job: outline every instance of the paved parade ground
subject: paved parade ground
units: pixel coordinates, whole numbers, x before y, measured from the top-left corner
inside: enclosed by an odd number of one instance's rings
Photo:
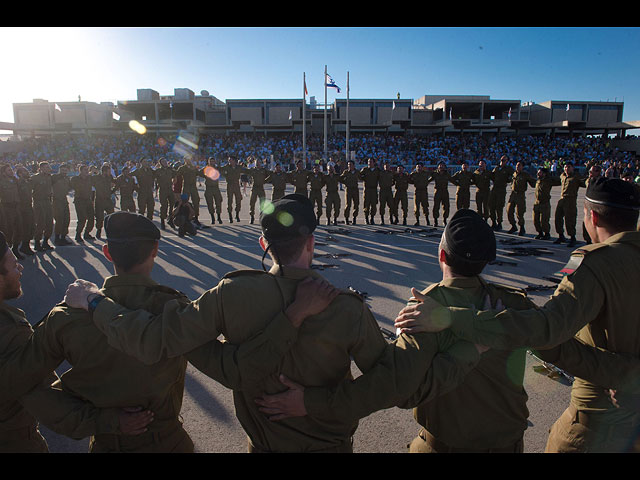
[[[419,227],[414,226],[412,187],[410,188],[408,225],[380,225],[376,214],[376,225],[365,225],[361,201],[358,225],[327,226],[324,215],[316,232],[316,256],[314,263],[322,276],[338,287],[355,289],[366,293],[366,301],[382,328],[393,331],[393,320],[409,298],[411,286],[421,289],[442,279],[437,260],[437,249],[443,228],[426,227],[423,217]],[[153,273],[154,280],[179,290],[194,299],[216,284],[225,273],[238,269],[261,269],[262,251],[258,243],[260,231],[259,222],[249,223],[248,189],[242,203],[241,222],[228,223],[225,183],[220,181],[224,199],[222,216],[224,224],[197,231],[197,236],[181,238],[169,227],[164,231]],[[68,284],[79,277],[102,285],[102,278],[113,274],[112,265],[102,254],[103,241],[96,240],[80,245],[71,245],[23,259],[23,296],[9,303],[24,310],[32,324],[40,320],[54,304],[61,301]],[[246,452],[246,437],[235,416],[231,392],[188,365],[182,416],[186,429],[195,443],[196,452]],[[560,270],[568,260],[572,249],[546,241],[536,240],[532,221],[533,189],[527,190],[526,237],[497,233],[498,258],[496,263],[485,268],[484,277],[489,281],[525,288],[555,285],[544,278]],[[543,452],[549,428],[568,405],[570,385],[561,379],[553,379],[533,369],[540,364],[528,355],[525,384],[529,397],[529,427],[525,434],[525,452]],[[362,420],[354,438],[354,452],[385,452],[403,453],[420,428],[409,410],[393,408],[373,414]],[[88,440],[74,441],[41,427],[51,452],[87,452]],[[528,293],[539,306],[554,292],[553,288],[539,288]],[[200,221],[205,225],[212,225],[201,190]],[[513,256],[515,247],[539,248],[538,255]],[[582,240],[582,200],[585,192],[581,189],[578,204],[578,239]],[[75,236],[75,211],[70,203],[72,217],[69,238]],[[455,187],[450,186],[451,216],[455,211]],[[551,200],[552,216],[559,196],[559,189],[554,189]],[[65,363],[58,370],[59,375],[70,367]],[[159,224],[157,201],[154,222]],[[505,207],[504,229],[509,230]],[[524,244],[509,244],[517,240],[527,240]],[[444,411],[442,415],[455,415],[456,411]],[[270,186],[266,186],[267,199],[271,197]],[[552,238],[556,238],[552,217]],[[475,207],[473,188],[471,208]],[[434,190],[430,187],[430,206]]]

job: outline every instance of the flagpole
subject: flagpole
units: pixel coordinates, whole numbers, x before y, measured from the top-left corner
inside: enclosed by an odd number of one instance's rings
[[[324,159],[326,162],[327,156],[327,67],[325,64],[324,77],[324,92],[325,96],[324,107]]]
[[[349,83],[349,72],[347,72],[347,93],[346,116],[346,160],[348,163],[349,159],[349,94],[350,90]]]
[[[303,161],[306,166],[306,115],[305,111],[306,107],[306,74],[307,73],[303,72],[303,117],[303,132],[302,130],[303,138]]]

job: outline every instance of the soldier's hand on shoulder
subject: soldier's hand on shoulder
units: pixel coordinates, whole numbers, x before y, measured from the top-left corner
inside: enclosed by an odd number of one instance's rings
[[[334,300],[340,291],[327,282],[321,279],[314,279],[309,277],[299,283],[297,287],[295,300],[287,309],[285,313],[295,327],[299,327],[306,318],[320,313],[327,308],[329,304]]]
[[[100,293],[98,286],[95,284],[78,278],[76,281],[69,285],[66,291],[64,299],[64,303],[73,308],[80,308],[88,310],[89,296]]]
[[[280,375],[280,381],[289,389],[281,393],[270,395],[265,394],[261,397],[254,400],[259,407],[259,411],[268,416],[269,420],[276,421],[292,417],[299,417],[308,415],[304,403],[304,387],[290,380],[285,375]]]
[[[399,313],[394,322],[394,326],[402,333],[412,334],[421,332],[436,333],[448,328],[451,324],[449,309],[431,298],[421,294],[417,289],[411,288],[412,296],[410,300],[410,304],[402,309]]]

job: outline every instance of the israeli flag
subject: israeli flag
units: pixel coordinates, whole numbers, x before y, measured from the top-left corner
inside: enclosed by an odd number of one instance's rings
[[[326,74],[326,86],[330,88],[335,88],[338,94],[339,93],[341,92],[341,89],[336,85],[334,81],[331,77],[330,75]]]

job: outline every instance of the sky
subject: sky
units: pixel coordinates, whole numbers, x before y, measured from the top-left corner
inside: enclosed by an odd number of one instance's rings
[[[346,98],[346,78],[349,71],[350,98],[390,98],[417,99],[425,95],[489,95],[492,99],[542,102],[550,100],[587,101],[624,101],[623,121],[640,120],[640,61],[640,28],[633,27],[316,27],[112,27],[0,27],[0,44],[4,45],[0,81],[0,122],[14,122],[12,104],[41,99],[58,102],[83,100],[93,102],[135,100],[138,88],[150,88],[162,95],[172,95],[175,88],[187,88],[198,94],[203,90],[223,101],[230,99],[302,99],[304,73],[309,94],[324,103],[324,67],[341,89],[341,94],[328,88],[327,99],[330,104],[336,98]]]

